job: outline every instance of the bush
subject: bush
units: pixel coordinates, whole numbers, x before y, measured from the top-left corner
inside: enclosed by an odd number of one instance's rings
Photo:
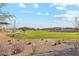
[[[27,45],[31,45],[33,43],[29,42],[28,41]]]
[[[33,44],[31,45],[32,51],[31,55],[34,55],[37,51],[37,46]]]
[[[5,42],[0,42],[0,56],[4,56],[13,55],[20,53],[24,50],[26,46],[26,42],[22,41],[14,41],[16,42],[12,42],[12,44],[5,44]],[[10,43],[10,40],[9,41]]]
[[[8,54],[9,50],[7,45],[0,42],[0,56],[5,56],[10,55]]]
[[[12,55],[20,53],[23,51],[26,45],[26,43],[21,41],[16,41],[18,42],[14,42],[11,46],[12,54],[11,52]]]

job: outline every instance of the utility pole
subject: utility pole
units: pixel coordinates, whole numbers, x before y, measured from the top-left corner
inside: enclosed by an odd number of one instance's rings
[[[76,40],[75,39],[74,46],[75,52],[75,56],[78,56],[79,54],[78,55],[79,51],[78,49],[79,47],[79,42]],[[75,27],[77,30],[78,32],[79,30],[79,24],[78,17],[75,17]]]
[[[14,18],[14,23],[13,30],[14,34],[16,31],[16,20]]]
[[[12,34],[13,32],[12,38],[13,36],[12,41],[14,39],[16,31],[16,20],[17,19],[13,18],[13,25]]]
[[[79,24],[78,17],[75,17],[75,28],[79,28]]]
[[[75,17],[75,28],[77,28],[77,19],[79,18]]]

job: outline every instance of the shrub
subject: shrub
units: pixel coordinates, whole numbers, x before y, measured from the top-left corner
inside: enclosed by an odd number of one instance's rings
[[[27,45],[31,45],[31,42],[28,42]]]
[[[0,42],[0,56],[7,56],[9,51],[8,46],[7,45]]]
[[[18,42],[14,42],[11,46],[11,51],[12,53],[11,52],[12,55],[20,53],[23,51],[26,45],[26,43],[22,41],[16,41]]]
[[[12,44],[12,40],[8,40],[8,44],[11,45]]]
[[[78,56],[79,54],[79,41],[76,40],[73,45],[74,47],[75,52],[75,56]]]
[[[61,41],[59,40],[56,42],[59,44],[61,44]]]
[[[20,53],[24,50],[26,46],[26,42],[22,41],[18,41],[12,42],[10,40],[7,41],[10,43],[11,42],[11,44],[6,44],[4,43],[6,42],[0,42],[0,56],[4,56],[13,55]]]
[[[37,47],[36,46],[32,44],[31,49],[32,47],[32,51],[31,55],[34,55],[36,52]]]
[[[54,43],[54,45],[51,46],[56,46],[58,44],[56,43]]]
[[[42,37],[41,40],[44,40]]]

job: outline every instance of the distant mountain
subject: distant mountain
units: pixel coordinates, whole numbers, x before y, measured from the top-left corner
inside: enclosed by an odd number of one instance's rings
[[[23,29],[22,30],[24,29],[25,30],[36,30],[34,28],[26,27],[21,27],[17,29],[19,30]]]

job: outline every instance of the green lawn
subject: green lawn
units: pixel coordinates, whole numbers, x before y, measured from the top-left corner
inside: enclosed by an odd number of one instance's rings
[[[75,39],[78,39],[79,37],[79,32],[49,32],[45,30],[35,30],[37,31],[32,30],[28,30],[25,32],[16,33],[14,38],[23,39],[31,39],[44,38],[58,38],[67,39],[65,38],[73,39],[71,38]],[[11,33],[10,36],[12,35]]]

